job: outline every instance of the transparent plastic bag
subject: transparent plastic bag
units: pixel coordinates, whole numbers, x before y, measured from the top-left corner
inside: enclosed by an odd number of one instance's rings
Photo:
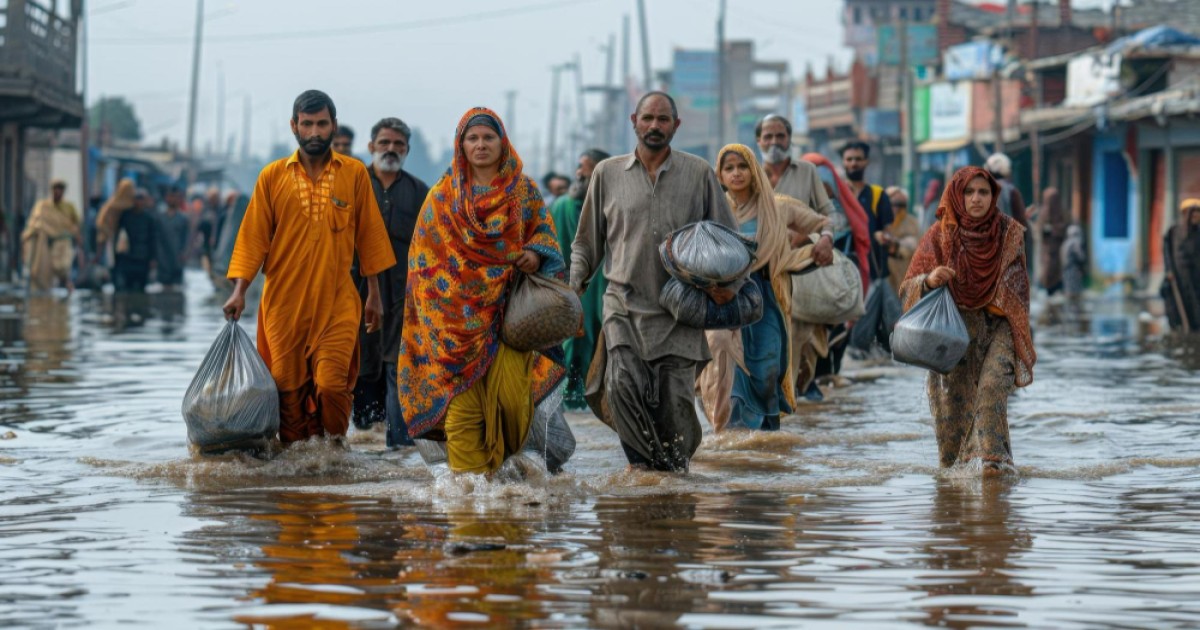
[[[686,284],[675,278],[671,278],[664,287],[660,295],[659,304],[682,325],[705,330],[736,329],[756,323],[764,314],[763,294],[756,282],[747,281],[742,284],[733,300],[720,306],[702,290]]]
[[[949,373],[964,357],[971,340],[966,325],[949,291],[944,287],[939,287],[926,295],[896,322],[891,339],[893,357],[896,361],[928,369],[943,374]]]
[[[740,235],[732,229],[711,221],[702,221],[690,224],[670,234],[659,247],[660,258],[665,268],[671,276],[689,285],[702,289],[727,286],[744,280],[755,260],[756,242]]]
[[[902,315],[902,307],[896,294],[885,278],[880,278],[872,281],[866,298],[863,316],[858,319],[851,330],[849,343],[853,347],[865,352],[869,350],[877,340],[886,350],[890,351],[889,338],[896,323]]]
[[[206,452],[254,447],[274,437],[279,428],[279,400],[275,382],[250,338],[235,321],[228,321],[206,354],[184,396],[182,410],[190,442]]]

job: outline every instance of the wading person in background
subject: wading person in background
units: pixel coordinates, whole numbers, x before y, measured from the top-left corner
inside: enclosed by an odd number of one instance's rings
[[[389,117],[381,120],[372,127],[368,149],[373,157],[368,172],[374,194],[397,264],[379,274],[380,293],[384,310],[382,328],[369,334],[364,330],[360,332],[361,354],[360,370],[354,396],[354,422],[360,428],[365,428],[375,421],[386,420],[386,442],[389,449],[413,444],[401,415],[396,387],[396,367],[403,321],[407,275],[408,251],[419,212],[429,190],[427,185],[403,169],[411,137],[411,129],[399,118]],[[360,295],[365,302],[370,288],[357,274]]]
[[[918,221],[909,211],[908,195],[901,188],[892,186],[886,189],[886,193],[891,203],[894,215],[893,223],[885,228],[889,236],[885,246],[888,255],[887,262],[889,270],[888,279],[894,290],[898,293],[912,257],[919,243],[921,231]]]
[[[914,306],[926,292],[947,285],[968,329],[971,340],[964,358],[948,375],[929,372],[927,390],[937,438],[940,466],[945,467],[981,460],[985,475],[1015,473],[1007,417],[1008,400],[1015,387],[1024,387],[1032,383],[1035,355],[1029,324],[1029,281],[1024,259],[1024,230],[1016,221],[998,211],[997,204],[1001,188],[986,170],[969,166],[958,171],[947,186],[938,211],[939,218],[922,239],[903,284],[902,299],[906,311]]]
[[[377,274],[396,264],[372,190],[369,175],[362,163],[332,151],[329,145],[337,127],[335,104],[325,93],[311,89],[296,97],[290,125],[300,148],[291,156],[268,164],[260,173],[236,241],[227,276],[236,284],[223,308],[227,318],[238,319],[244,310],[246,291],[261,268],[266,278],[258,318],[257,346],[280,391],[280,439],[286,444],[322,435],[342,439],[348,428],[359,361],[358,331],[364,317],[368,333],[380,329],[383,311]],[[369,288],[364,307],[350,273],[355,254]]]
[[[658,247],[671,232],[692,223],[707,220],[737,229],[714,172],[704,159],[671,149],[670,143],[681,122],[673,99],[664,92],[650,92],[641,98],[631,119],[639,143],[633,153],[605,160],[594,170],[572,250],[571,285],[581,295],[602,264],[608,287],[604,297],[604,335],[607,359],[603,374],[604,397],[609,411],[607,419],[617,432],[630,465],[668,471],[685,471],[702,437],[694,403],[698,363],[712,359],[702,330],[680,325],[659,303],[659,293],[670,277],[658,258]]]
[[[132,179],[124,178],[118,182],[115,192],[103,205],[98,212],[95,225],[95,234],[96,244],[92,263],[111,270],[114,263],[114,253],[118,231],[118,225],[121,215],[133,206],[136,186]],[[114,285],[117,280],[113,277]]]
[[[1176,331],[1191,333],[1200,329],[1200,199],[1187,199],[1181,205],[1181,214],[1176,224],[1170,228],[1164,238],[1164,248],[1166,273],[1161,292],[1171,328]]]
[[[870,162],[870,147],[866,142],[852,141],[844,145],[840,153],[844,170],[850,187],[862,207],[867,213],[872,244],[871,279],[886,278],[889,274],[889,268],[887,264],[887,249],[890,238],[886,230],[895,220],[891,202],[881,186],[870,184],[866,181],[866,171]]]
[[[603,320],[603,294],[608,286],[601,271],[580,297],[584,313],[583,336],[567,340],[564,344],[565,363],[567,370],[564,404],[568,409],[579,410],[587,408],[584,397],[585,379],[592,360]],[[599,149],[590,149],[580,156],[575,180],[566,194],[558,199],[550,208],[550,214],[555,226],[560,250],[569,267],[572,244],[577,233],[583,201],[586,196],[591,176],[597,164],[611,155]]]
[[[1057,189],[1050,186],[1043,191],[1041,209],[1038,214],[1037,227],[1041,237],[1039,255],[1039,284],[1046,290],[1048,295],[1054,295],[1063,289],[1063,269],[1061,261],[1061,251],[1067,235],[1067,231],[1070,224],[1070,217],[1064,212]]]
[[[157,267],[156,259],[159,242],[158,230],[159,225],[149,193],[144,188],[138,188],[135,193],[133,206],[120,215],[115,246],[114,284],[116,291],[126,293],[144,293],[151,269]]]
[[[71,292],[74,286],[71,276],[72,265],[76,257],[75,245],[82,247],[79,213],[72,203],[64,199],[66,184],[61,178],[51,181],[51,197],[37,202],[33,208],[22,235],[25,268],[28,275],[28,287],[31,292],[43,292],[53,289],[56,281]]]
[[[190,233],[190,223],[183,209],[184,196],[183,191],[173,187],[166,195],[164,210],[156,216],[158,222],[157,229],[158,240],[156,250],[156,277],[166,290],[181,287],[183,283],[183,269],[186,258],[187,245]]]
[[[985,167],[1001,187],[997,206],[1001,213],[1016,220],[1026,231],[1024,250],[1027,261],[1032,257],[1032,234],[1028,220],[1026,203],[1020,191],[1011,183],[1012,171],[1012,161],[1006,154],[997,153],[989,156],[985,162]]]
[[[764,173],[749,147],[732,143],[723,148],[717,158],[717,172],[741,234],[757,242],[756,258],[748,281],[757,284],[763,296],[764,312],[760,321],[737,330],[715,330],[705,333],[714,359],[706,365],[698,380],[706,414],[716,431],[732,428],[773,431],[780,429],[780,415],[792,412],[795,406],[794,392],[796,377],[794,368],[791,317],[791,274],[814,264],[825,266],[833,262],[833,233],[828,230],[829,220],[797,201],[785,198],[792,203],[778,203]],[[809,235],[821,233],[812,249],[793,249],[794,245],[811,243]]]
[[[768,114],[755,127],[755,137],[763,159],[763,165],[770,183],[776,194],[782,194],[798,200],[821,215],[830,216],[834,209],[832,199],[822,184],[815,165],[803,160],[796,161],[791,158],[790,151],[792,132],[792,124],[785,118],[775,114]]]
[[[557,387],[566,370],[541,352],[515,350],[501,340],[501,327],[509,285],[522,273],[561,278],[565,269],[552,224],[534,181],[523,174],[521,161],[495,112],[485,108],[473,108],[463,115],[456,130],[454,160],[449,171],[434,185],[420,214],[409,251],[408,278],[397,374],[401,413],[413,438],[445,439],[449,469],[457,473],[492,473],[524,444],[537,404]]]

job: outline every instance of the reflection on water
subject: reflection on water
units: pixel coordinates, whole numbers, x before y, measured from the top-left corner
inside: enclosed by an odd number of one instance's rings
[[[221,325],[220,296],[192,292],[128,296],[79,294],[72,298],[0,298],[0,435],[12,430],[13,439],[0,440],[0,626],[363,627],[827,627],[1196,627],[1200,622],[1200,347],[1194,339],[1151,340],[1139,319],[1104,306],[1090,309],[1089,318],[1038,329],[1038,380],[1011,400],[1013,443],[1022,481],[983,481],[964,473],[939,474],[920,372],[891,365],[861,366],[849,375],[858,382],[786,419],[783,433],[707,435],[689,475],[627,471],[613,432],[590,418],[570,416],[579,446],[566,474],[504,483],[471,476],[433,478],[413,452],[387,453],[380,433],[354,433],[352,453],[308,444],[264,460],[235,454],[202,458],[189,455],[178,406],[192,374]]]

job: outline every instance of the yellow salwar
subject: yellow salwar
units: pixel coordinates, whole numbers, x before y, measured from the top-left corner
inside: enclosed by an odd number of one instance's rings
[[[524,442],[532,420],[534,409],[532,381],[535,353],[518,351],[500,342],[495,358],[483,376],[465,391],[451,399],[447,409],[444,426],[449,467],[456,473],[490,473],[496,471],[507,458],[519,450]]]

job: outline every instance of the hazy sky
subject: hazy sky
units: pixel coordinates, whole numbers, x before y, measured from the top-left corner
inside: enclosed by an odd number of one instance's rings
[[[632,15],[634,76],[642,76],[635,0],[340,0],[244,0],[237,2],[207,0],[196,138],[199,149],[215,141],[218,75],[223,71],[226,97],[225,135],[235,134],[240,147],[244,96],[252,99],[252,149],[262,153],[275,141],[291,141],[287,122],[293,97],[307,88],[328,91],[338,107],[339,120],[360,132],[354,151],[365,154],[366,131],[382,116],[398,116],[424,133],[436,152],[448,145],[460,115],[472,105],[490,106],[505,116],[505,91],[518,91],[514,136],[519,153],[534,153],[535,139],[545,142],[552,66],[581,55],[585,85],[603,82],[605,59],[601,49],[611,34],[617,35],[617,73],[619,78],[622,14]],[[91,0],[89,103],[104,95],[124,95],[134,103],[148,141],[168,136],[184,143],[196,0]],[[728,0],[727,38],[754,38],[759,58],[789,60],[797,77],[809,62],[820,71],[831,57],[843,68],[849,57],[841,42],[840,0]],[[655,70],[669,67],[673,48],[714,48],[718,0],[646,0],[652,65]]]
[[[395,115],[421,130],[437,150],[447,146],[461,114],[472,105],[490,106],[504,116],[506,90],[518,91],[514,135],[519,152],[532,152],[533,139],[546,140],[552,66],[581,54],[584,84],[600,84],[604,81],[605,59],[601,47],[615,33],[619,80],[622,14],[632,15],[634,75],[642,76],[635,0],[457,0],[450,2],[395,0],[245,0],[235,3],[207,0],[196,138],[198,149],[213,141],[216,132],[218,76],[223,69],[226,96],[225,131],[241,137],[244,95],[252,97],[252,148],[263,151],[274,141],[291,141],[287,123],[293,98],[306,88],[328,91],[338,107],[339,119],[360,133],[354,150],[365,154],[366,131],[380,117]],[[91,12],[89,102],[102,95],[124,95],[134,103],[148,141],[170,136],[182,143],[186,133],[186,113],[196,0],[98,0],[88,3]],[[822,69],[831,55],[845,62],[839,18],[840,0],[729,0],[727,38],[754,38],[760,58],[789,60],[798,76],[808,61]],[[667,68],[674,48],[714,48],[718,0],[646,0],[653,69]],[[573,86],[573,77],[564,74],[564,86]]]

